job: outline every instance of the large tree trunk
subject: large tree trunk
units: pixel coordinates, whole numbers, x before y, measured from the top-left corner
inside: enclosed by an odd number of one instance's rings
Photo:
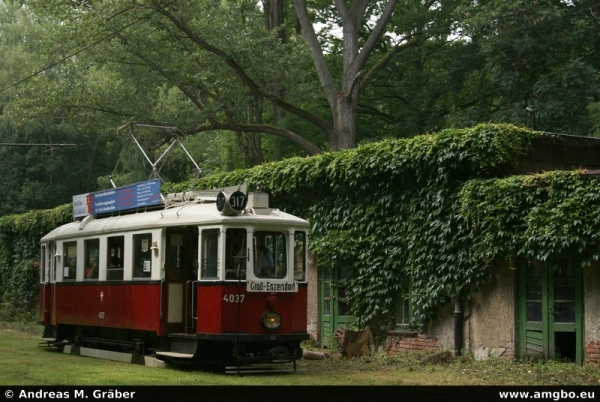
[[[330,138],[330,147],[331,151],[335,151],[343,149],[353,148],[356,144],[356,114],[357,102],[356,98],[348,98],[339,93],[338,94],[333,115],[335,131],[332,138]]]
[[[333,0],[342,24],[343,54],[343,66],[341,78],[341,85],[337,89],[309,15],[305,0],[294,0],[294,7],[305,38],[310,48],[316,71],[332,112],[333,117],[334,129],[329,133],[330,149],[334,151],[342,149],[356,147],[356,110],[360,94],[359,89],[359,81],[364,67],[395,8],[397,0],[389,0],[385,6],[371,33],[363,46],[359,49],[358,35],[361,24],[370,0],[354,0],[349,7],[344,0]]]
[[[277,36],[280,42],[283,44],[287,42],[287,37],[285,27],[284,0],[263,0],[263,10],[266,30],[270,33],[274,30],[277,30]],[[285,93],[280,84],[275,78],[272,78],[272,92],[282,99],[285,97]],[[273,104],[273,121],[275,126],[279,126],[282,118],[282,110],[277,104]],[[283,159],[283,152],[280,140],[274,142],[273,156],[275,160]],[[273,45],[275,46],[279,46],[279,42]]]

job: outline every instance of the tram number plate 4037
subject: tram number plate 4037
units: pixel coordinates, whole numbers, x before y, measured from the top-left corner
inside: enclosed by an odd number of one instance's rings
[[[245,295],[243,294],[225,294],[223,297],[223,301],[226,303],[240,303],[244,301]]]

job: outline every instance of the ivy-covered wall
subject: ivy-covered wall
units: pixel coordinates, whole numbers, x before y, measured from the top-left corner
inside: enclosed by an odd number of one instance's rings
[[[358,326],[369,326],[377,334],[392,325],[398,297],[408,292],[411,280],[414,322],[433,316],[439,308],[455,297],[466,299],[471,298],[496,267],[496,262],[510,257],[515,252],[534,258],[543,258],[558,247],[576,246],[593,258],[598,258],[598,227],[600,208],[598,181],[580,172],[558,172],[532,176],[511,176],[530,148],[533,139],[543,134],[508,125],[480,125],[469,129],[452,129],[408,139],[390,140],[364,145],[355,149],[307,158],[296,158],[203,178],[196,184],[196,188],[214,188],[246,182],[251,190],[259,189],[272,195],[271,205],[309,220],[311,224],[310,248],[317,255],[319,266],[328,269],[341,266],[349,266],[353,274],[346,288]],[[37,238],[55,225],[70,219],[66,206],[51,212],[32,212],[38,217],[28,220],[29,215],[3,218],[0,222],[0,239],[11,238],[1,255],[0,291],[5,300],[13,297],[15,267],[23,261],[30,261],[37,256]],[[165,192],[189,190],[190,182],[162,186]],[[55,218],[41,218],[46,213]]]
[[[25,313],[37,311],[37,300],[39,289],[39,266],[40,252],[39,241],[42,236],[59,225],[72,221],[72,212],[71,205],[64,205],[51,210],[38,210],[23,214],[0,217],[0,300],[3,305],[3,312],[8,314],[9,318]]]

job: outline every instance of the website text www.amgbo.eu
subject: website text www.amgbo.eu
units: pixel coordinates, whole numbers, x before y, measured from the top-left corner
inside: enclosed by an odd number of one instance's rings
[[[574,399],[595,399],[595,391],[569,391],[561,390],[559,391],[537,391],[533,392],[525,391],[500,391],[499,393],[500,399],[547,399],[555,401]]]

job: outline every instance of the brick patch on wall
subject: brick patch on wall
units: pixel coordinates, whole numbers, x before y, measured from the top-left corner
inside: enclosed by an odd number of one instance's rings
[[[600,341],[596,341],[594,342],[588,343],[585,348],[585,359],[586,363],[600,363]]]
[[[386,351],[391,354],[396,354],[402,352],[431,351],[436,351],[440,350],[438,343],[438,339],[429,337],[424,334],[412,331],[388,331],[386,341]]]

